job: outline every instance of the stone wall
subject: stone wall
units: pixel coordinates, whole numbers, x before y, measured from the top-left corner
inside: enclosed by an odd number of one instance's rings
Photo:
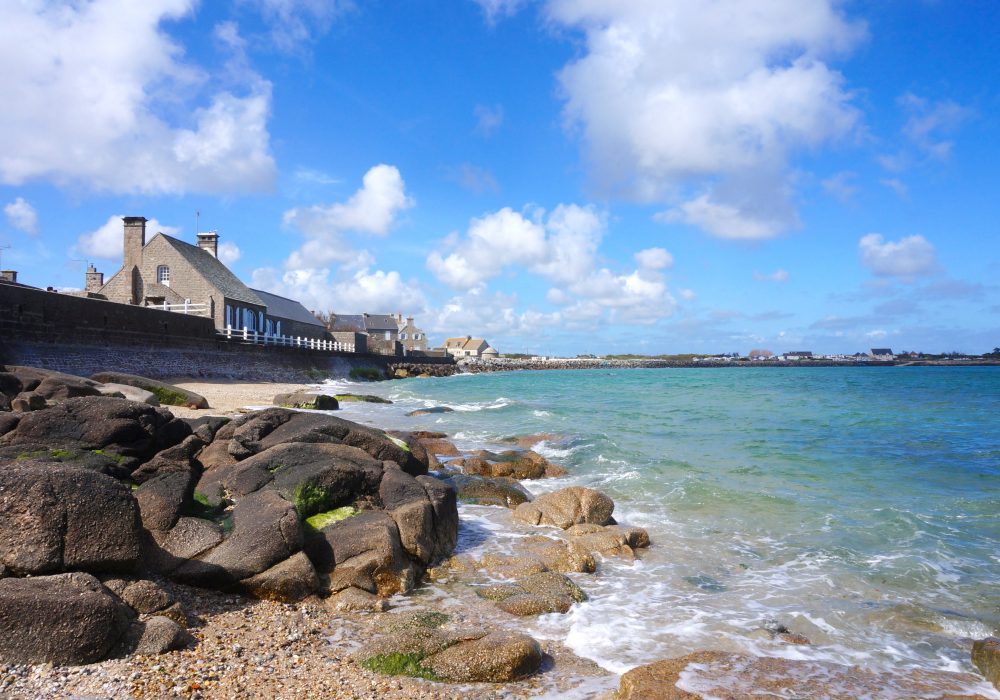
[[[101,371],[119,371],[157,378],[184,377],[228,378],[250,381],[316,381],[329,376],[347,376],[352,368],[371,367],[387,372],[398,359],[394,357],[259,346],[217,338],[211,319],[44,291],[20,285],[0,283],[0,364],[30,365],[86,376]],[[443,364],[439,358],[421,358],[421,363],[431,365]]]

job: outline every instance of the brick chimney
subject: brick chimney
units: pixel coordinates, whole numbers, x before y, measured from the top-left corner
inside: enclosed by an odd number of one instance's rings
[[[0,270],[0,281],[15,283],[17,282],[17,271],[11,270]]]
[[[123,218],[124,226],[124,249],[123,268],[127,270],[141,265],[143,248],[145,244],[146,223],[147,219],[143,217],[130,216]]]
[[[203,232],[205,233],[199,232],[197,235],[197,244],[199,248],[207,252],[214,257],[218,258],[218,244],[219,234],[215,231]]]
[[[104,285],[104,277],[103,273],[97,271],[94,265],[92,264],[88,266],[85,277],[85,291],[89,293],[94,293],[99,292]]]

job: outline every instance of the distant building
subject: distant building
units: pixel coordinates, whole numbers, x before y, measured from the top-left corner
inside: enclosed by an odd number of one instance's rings
[[[884,361],[891,361],[895,359],[895,356],[890,348],[871,348],[869,355],[873,360]]]
[[[488,359],[498,357],[498,351],[491,347],[487,341],[469,336],[462,337],[450,338],[445,341],[444,350],[456,358],[467,358]]]
[[[763,349],[752,349],[748,356],[750,360],[754,361],[769,360],[774,357],[774,353],[769,350]]]
[[[813,351],[794,351],[792,352],[787,352],[782,355],[783,359],[787,361],[794,361],[808,359],[813,359]]]
[[[399,340],[407,352],[414,351],[427,351],[427,338],[424,332],[414,324],[414,318],[411,316],[405,318],[405,324],[401,315],[397,315],[398,333]]]
[[[184,309],[213,319],[217,329],[247,330],[265,334],[319,338],[326,338],[325,325],[297,301],[248,288],[217,258],[219,235],[215,232],[197,233],[198,245],[193,245],[159,232],[146,242],[146,219],[142,217],[124,217],[124,254],[122,267],[105,284],[104,275],[90,265],[85,278],[87,295],[116,302],[144,306],[156,306],[170,310]]]

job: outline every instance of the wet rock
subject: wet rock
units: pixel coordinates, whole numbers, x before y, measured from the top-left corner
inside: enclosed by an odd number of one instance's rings
[[[568,576],[555,572],[544,572],[531,575],[510,584],[497,584],[483,587],[477,590],[480,596],[495,601],[502,610],[518,616],[527,616],[548,613],[567,613],[575,602],[584,602],[588,597]]]
[[[349,393],[347,394],[338,394],[334,397],[340,402],[360,402],[380,404],[392,404],[393,402],[378,396],[370,395],[362,395]]]
[[[558,540],[543,536],[522,538],[517,544],[521,551],[534,557],[544,563],[549,570],[565,573],[593,573],[596,569],[596,562],[589,549],[574,541]]]
[[[512,451],[496,454],[485,451],[480,451],[474,455],[455,463],[462,468],[465,474],[489,477],[496,477],[516,479],[520,480],[562,476],[566,474],[566,470],[550,462],[540,455],[531,451],[518,452]]]
[[[387,601],[367,591],[353,587],[349,587],[327,598],[325,602],[328,608],[336,612],[384,612],[390,608]]]
[[[19,575],[51,573],[65,570],[128,571],[138,566],[141,555],[139,510],[129,488],[112,478],[87,470],[59,464],[22,460],[0,468],[0,563]]]
[[[435,407],[429,407],[415,410],[407,413],[406,416],[413,417],[436,414],[440,414],[454,412],[454,409],[446,406],[437,406]]]
[[[609,497],[595,490],[584,487],[569,487],[554,492],[543,494],[531,502],[519,505],[514,512],[513,517],[533,525],[551,525],[565,529],[577,524],[585,523],[603,525],[609,522],[615,505]]]
[[[84,572],[41,577],[0,579],[0,660],[7,663],[89,664],[106,658],[124,636],[134,617],[127,606],[105,589],[96,578]]]
[[[531,496],[516,480],[509,478],[493,478],[460,474],[455,474],[447,477],[444,481],[453,485],[457,492],[457,496],[460,501],[480,505],[490,505],[514,508],[521,504],[532,500]]]
[[[487,554],[480,561],[480,566],[494,577],[509,578],[524,577],[548,571],[549,567],[537,557],[500,554]]]
[[[458,540],[459,520],[456,494],[454,488],[438,479],[428,475],[420,475],[415,479],[423,488],[432,508],[433,538],[434,543],[431,562],[440,561],[451,555],[455,548]]]
[[[996,687],[1000,690],[1000,639],[992,636],[987,638],[975,641],[972,650],[972,661],[982,674]]]
[[[541,649],[537,641],[527,635],[507,630],[493,632],[479,639],[462,642],[429,657],[422,662],[436,675],[451,682],[488,682],[497,683],[513,681],[533,674],[540,668],[542,660]]]
[[[334,396],[322,394],[311,394],[304,392],[278,393],[272,400],[272,405],[288,408],[299,409],[322,410],[338,410],[339,406],[338,400]]]
[[[444,439],[448,436],[442,433],[432,433],[423,432],[419,433],[414,433],[414,437],[421,442],[428,453],[438,456],[451,456],[460,454],[456,446],[450,440]]]
[[[106,383],[122,384],[139,388],[154,394],[162,405],[183,406],[194,409],[209,409],[208,401],[201,395],[167,383],[140,376],[114,372],[102,372],[91,376],[91,379],[97,382]]]
[[[642,528],[634,527],[588,525],[575,525],[566,531],[574,544],[588,551],[598,553],[604,556],[616,556],[631,559],[635,556],[634,549],[649,547],[649,540],[648,533]]]
[[[857,698],[894,697],[906,698],[927,697],[945,697],[955,700],[987,698],[973,690],[979,679],[970,674],[909,670],[872,672],[866,669],[823,662],[751,657],[717,651],[700,651],[681,658],[660,661],[633,669],[622,676],[617,697],[621,700],[697,700],[708,697],[737,698],[765,696],[774,697],[829,698],[833,700],[853,700]],[[677,688],[683,676],[684,688],[697,687],[697,693]]]

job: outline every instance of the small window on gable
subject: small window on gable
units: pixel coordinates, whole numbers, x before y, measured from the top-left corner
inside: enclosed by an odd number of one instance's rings
[[[157,269],[157,282],[169,287],[170,277],[169,267],[165,265],[160,265]]]
[[[399,334],[401,335],[399,336],[401,340],[406,340],[407,338],[407,334],[404,332]]]
[[[391,340],[391,331],[386,330],[384,334],[384,338],[386,341]]]

